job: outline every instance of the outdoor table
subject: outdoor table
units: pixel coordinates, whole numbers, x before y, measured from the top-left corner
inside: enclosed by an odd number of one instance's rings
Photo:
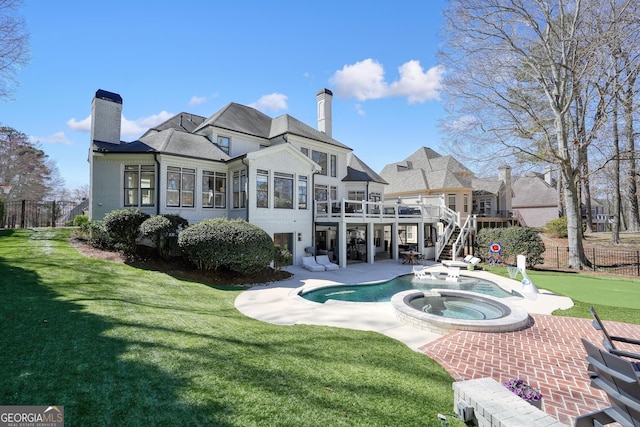
[[[420,252],[412,251],[404,251],[400,253],[403,255],[403,264],[413,264],[415,265],[420,264]]]

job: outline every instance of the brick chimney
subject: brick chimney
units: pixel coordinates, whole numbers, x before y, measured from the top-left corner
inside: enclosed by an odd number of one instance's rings
[[[118,94],[99,89],[93,98],[91,112],[92,116],[91,121],[91,142],[96,141],[106,142],[114,144],[120,144],[122,105],[122,97]]]
[[[325,88],[319,91],[316,97],[317,101],[318,117],[318,130],[326,134],[327,136],[332,137],[332,99],[333,95],[331,91]]]

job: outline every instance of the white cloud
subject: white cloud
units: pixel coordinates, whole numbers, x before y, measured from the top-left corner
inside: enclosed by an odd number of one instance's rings
[[[366,114],[366,113],[362,107],[362,104],[358,103],[355,106],[356,110],[358,115],[363,116],[367,115]]]
[[[206,102],[206,97],[192,96],[188,104],[190,106],[194,106],[199,105],[205,102]]]
[[[330,82],[333,86],[335,95],[346,98],[355,98],[361,101],[390,97],[407,97],[408,103],[421,103],[433,99],[438,99],[444,67],[439,65],[431,68],[425,72],[418,60],[412,60],[407,62],[399,67],[399,80],[389,83],[385,81],[385,72],[382,64],[370,58],[351,65],[346,65],[331,77]]]
[[[122,116],[121,121],[121,136],[127,138],[137,137],[149,129],[165,121],[174,116],[173,114],[163,110],[162,112],[146,117],[141,118],[134,120],[129,120]],[[91,128],[91,114],[88,117],[78,122],[74,117],[67,122],[67,125],[70,129],[83,132],[90,132]]]
[[[439,65],[431,68],[425,73],[419,61],[412,60],[399,67],[400,80],[391,84],[389,92],[394,95],[399,96],[407,96],[409,104],[420,103],[433,99],[439,99],[439,90],[441,86],[441,80],[444,73],[444,66]]]
[[[369,58],[365,60],[352,65],[345,65],[342,70],[337,71],[330,80],[330,82],[334,88],[337,96],[349,98],[354,97],[362,101],[369,99],[375,99],[383,97],[387,89],[387,85],[384,80],[384,70],[381,64]]]
[[[286,110],[288,107],[286,102],[288,98],[287,96],[279,93],[274,93],[262,96],[259,100],[249,105],[250,106],[264,112],[268,111],[271,112],[276,112],[282,110]]]
[[[34,143],[52,144],[71,145],[74,143],[66,137],[65,133],[61,131],[62,132],[57,132],[49,136],[42,137],[34,136],[29,136],[29,140]]]
[[[83,132],[89,132],[91,129],[91,115],[88,116],[88,117],[78,122],[75,118],[71,118],[71,119],[67,121],[67,125],[70,129]]]

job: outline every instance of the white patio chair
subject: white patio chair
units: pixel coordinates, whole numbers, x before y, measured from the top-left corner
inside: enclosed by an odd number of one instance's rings
[[[324,267],[327,271],[333,270],[337,270],[340,268],[339,265],[334,263],[329,260],[328,255],[317,255],[316,258],[316,262],[320,265]]]
[[[325,267],[317,263],[315,259],[313,257],[309,256],[310,257],[304,257],[302,258],[303,264],[303,268],[314,272],[325,271]]]

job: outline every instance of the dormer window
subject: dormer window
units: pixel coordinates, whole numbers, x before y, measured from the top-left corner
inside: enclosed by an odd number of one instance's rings
[[[230,148],[230,138],[228,137],[222,136],[218,136],[217,139],[217,144],[219,148],[227,154],[229,154]]]

